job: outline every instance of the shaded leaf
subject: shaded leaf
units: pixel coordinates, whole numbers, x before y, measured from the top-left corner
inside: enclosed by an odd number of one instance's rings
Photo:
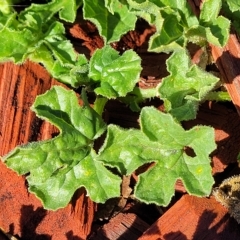
[[[101,36],[103,37],[105,43],[111,43],[119,40],[122,35],[135,28],[135,24],[137,19],[135,15],[129,12],[128,7],[124,1],[120,1],[116,0],[111,2],[112,3],[107,3],[107,1],[101,0],[98,1],[84,0],[83,10],[84,18],[85,19],[89,20],[94,23],[97,27]]]
[[[225,0],[225,1],[228,5],[230,9],[232,12],[239,11],[240,9],[240,4],[239,0]]]

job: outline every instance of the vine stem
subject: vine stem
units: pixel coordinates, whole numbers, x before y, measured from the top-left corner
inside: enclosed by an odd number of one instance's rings
[[[212,91],[214,92],[210,92],[206,95],[205,100],[216,101],[232,101],[230,95],[229,96],[228,92],[220,91]]]
[[[107,98],[101,96],[97,96],[95,101],[94,104],[93,110],[94,109],[101,117],[104,110],[104,108],[108,100]]]
[[[135,88],[133,91],[138,97],[144,99],[153,98],[157,96],[157,89],[155,88],[149,88],[145,89],[141,88]]]

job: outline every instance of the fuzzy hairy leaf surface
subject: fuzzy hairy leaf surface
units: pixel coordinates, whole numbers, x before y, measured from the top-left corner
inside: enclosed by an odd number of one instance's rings
[[[0,12],[2,12],[4,14],[8,14],[13,11],[13,7],[14,3],[17,3],[17,1],[7,0],[2,0],[0,3]]]
[[[230,21],[224,17],[222,16],[218,16],[219,13],[222,6],[222,1],[216,0],[207,0],[203,2],[201,11],[200,16],[200,25],[204,27],[205,29],[205,36],[208,42],[220,47],[224,46],[226,44],[229,37]]]
[[[214,181],[212,176],[209,155],[216,147],[214,136],[214,129],[206,126],[197,126],[187,131],[186,131],[175,121],[171,115],[162,113],[153,108],[146,108],[142,110],[140,119],[142,131],[148,136],[151,141],[161,142],[163,145],[162,153],[160,158],[156,157],[155,164],[151,169],[140,175],[140,178],[137,184],[135,194],[138,199],[148,202],[166,205],[169,203],[174,193],[174,188],[176,179],[181,179],[185,187],[189,193],[198,196],[206,196],[210,194]],[[192,149],[194,157],[187,153],[187,149]],[[158,150],[157,148],[155,155],[158,155]]]
[[[76,17],[77,9],[79,5],[79,0],[53,0],[45,4],[31,4],[31,6],[25,9],[24,12],[41,12],[42,16],[45,17],[49,18],[53,16],[54,14],[59,13],[59,18],[65,21],[70,22],[74,22],[74,21]]]
[[[12,60],[16,63],[23,63],[27,58],[33,61],[43,64],[51,75],[58,80],[74,87],[78,87],[82,84],[88,82],[88,61],[84,55],[78,55],[75,51],[70,41],[66,39],[64,25],[55,19],[54,14],[59,12],[61,18],[67,21],[74,20],[79,2],[75,0],[65,1],[54,0],[46,4],[33,4],[18,14],[14,11],[7,14],[2,14],[0,11],[0,61]],[[7,42],[6,39],[10,39]]]
[[[88,76],[87,78],[88,70],[88,61],[86,57],[82,54],[76,54],[75,50],[69,40],[64,37],[65,30],[62,24],[58,22],[54,22],[52,26],[48,30],[43,39],[39,43],[37,47],[28,57],[33,61],[42,63],[53,77],[64,83],[68,84],[76,88],[85,83],[88,83]]]
[[[224,14],[227,18],[231,20],[231,24],[238,33],[240,33],[240,2],[238,1],[235,2],[234,0],[232,1],[225,0],[224,2],[223,0],[223,6],[222,6],[224,13]],[[234,5],[232,4],[233,2],[237,4],[238,5]]]
[[[155,23],[157,28],[156,33],[150,38],[149,45],[149,50],[156,52],[168,52],[175,51],[182,48],[186,46],[188,40],[185,36],[185,32],[190,28],[194,26],[198,25],[198,21],[195,15],[191,11],[187,2],[183,0],[178,1],[174,1],[162,0],[161,1],[151,0],[150,2],[154,3],[159,9],[161,13],[162,17],[162,24]]]
[[[83,10],[84,18],[94,23],[97,27],[101,36],[103,37],[105,43],[111,43],[119,40],[121,36],[129,31],[134,29],[137,18],[136,16],[128,11],[128,7],[124,1],[115,0],[110,3],[107,2],[109,1],[99,0],[100,1],[83,0],[84,5],[83,6]]]
[[[32,33],[32,32],[27,29],[20,30],[13,30],[8,28],[4,28],[0,30],[0,46],[1,50],[0,55],[0,61],[4,61],[11,60],[15,62],[16,63],[21,63],[26,59],[25,56],[28,51],[29,46],[35,41],[35,37]],[[6,39],[11,39],[11,41],[6,41]]]
[[[211,91],[219,80],[219,79],[211,74],[204,71],[196,65],[191,65],[190,58],[187,53],[183,50],[184,51],[174,52],[171,56],[167,61],[167,68],[170,74],[170,75],[164,78],[162,82],[159,86],[159,91],[160,97],[164,100],[164,104],[166,111],[170,113],[179,121],[194,119],[196,115],[200,102],[203,101],[207,93]]]
[[[17,147],[11,152],[2,158],[8,166],[19,174],[23,174],[30,173],[27,178],[29,185],[29,191],[35,194],[42,202],[46,209],[57,209],[66,206],[77,189],[83,186],[86,188],[88,196],[95,202],[105,202],[108,198],[119,196],[121,179],[110,172],[105,168],[101,162],[96,161],[96,154],[93,149],[93,141],[101,135],[105,130],[105,125],[100,117],[86,102],[84,107],[79,106],[78,100],[74,92],[56,86],[44,94],[38,96],[32,108],[40,118],[47,120],[59,128],[60,134],[55,138],[44,141],[36,142]]]
[[[110,166],[117,167],[119,171],[122,175],[129,175],[137,168],[145,163],[153,161],[153,157],[155,150],[160,148],[162,146],[156,142],[152,146],[150,141],[147,136],[140,131],[136,129],[128,129],[130,130],[123,129],[115,125],[109,124],[107,131],[107,136],[103,146],[102,147],[99,152],[98,160],[99,160]]]
[[[224,2],[226,2],[228,4],[229,8],[232,12],[239,11],[240,9],[240,2],[237,0],[224,0]]]
[[[167,52],[177,51],[185,48],[188,42],[193,42],[200,45],[206,44],[207,41],[218,46],[224,46],[228,39],[229,35],[230,21],[223,17],[222,16],[218,17],[221,1],[217,0],[210,0],[204,1],[203,6],[201,10],[200,21],[197,18],[185,0],[172,1],[166,0],[157,0],[141,1],[127,0],[129,6],[129,10],[135,14],[143,18],[151,24],[156,26],[156,32],[150,37],[149,44],[149,51],[158,52]]]
[[[139,56],[132,50],[125,51],[120,57],[118,52],[109,46],[105,46],[104,48],[96,50],[89,62],[89,78],[93,81],[94,89],[95,93],[104,96],[108,98],[113,98],[125,96],[128,92],[132,91],[135,85],[138,81],[140,76],[141,69],[141,60]]]
[[[133,129],[129,130],[125,130],[113,125],[109,125],[105,142],[99,152],[98,160],[109,166],[117,168],[121,174],[126,175],[130,174],[139,167],[146,163],[154,162],[156,164],[144,173],[139,175],[139,179],[135,191],[135,196],[140,200],[149,203],[155,203],[159,205],[167,205],[170,201],[174,193],[174,186],[177,179],[181,179],[189,193],[199,196],[205,196],[210,194],[213,182],[210,163],[209,155],[216,147],[214,140],[214,131],[211,127],[197,126],[187,131],[185,131],[174,119],[170,114],[163,113],[152,107],[144,107],[141,112],[140,119],[141,130]],[[195,156],[189,156],[185,149],[192,149]]]

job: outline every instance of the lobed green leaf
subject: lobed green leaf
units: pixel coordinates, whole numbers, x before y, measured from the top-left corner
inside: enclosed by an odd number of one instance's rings
[[[223,3],[222,9],[224,13],[225,16],[230,20],[231,20],[231,26],[233,26],[235,30],[239,33],[240,31],[240,6],[238,2],[239,1],[229,0],[224,0]]]
[[[205,0],[202,5],[201,8],[200,16],[200,20],[202,23],[206,23],[210,22],[215,19],[217,18],[221,8],[222,2],[223,1],[215,0]]]
[[[149,45],[149,51],[160,52],[167,52],[176,51],[186,46],[188,40],[185,36],[185,32],[190,28],[194,26],[198,25],[198,21],[195,15],[191,12],[189,7],[186,1],[182,0],[178,1],[169,1],[165,0],[160,1],[150,0],[158,7],[162,17],[160,25],[157,20],[155,23],[157,30],[155,34],[150,38]]]
[[[44,4],[31,4],[31,6],[25,9],[23,13],[21,14],[25,15],[26,12],[39,12],[42,16],[43,18],[50,19],[54,14],[59,13],[59,18],[65,21],[70,22],[74,22],[75,18],[76,18],[77,8],[78,8],[80,4],[79,0],[53,0],[48,3]]]
[[[184,29],[182,25],[180,23],[179,25],[179,20],[178,16],[173,13],[174,14],[170,14],[164,18],[164,22],[163,22],[161,30],[156,32],[150,39],[149,44],[149,51],[160,52],[168,52],[175,51],[179,49],[182,49],[186,44],[186,42],[183,37],[183,33]],[[174,29],[173,27],[169,26],[174,26]]]
[[[108,1],[100,0],[98,1],[84,0],[83,11],[84,18],[94,23],[97,27],[101,36],[103,37],[105,43],[111,43],[119,40],[122,35],[135,28],[135,24],[137,19],[136,16],[128,11],[128,7],[124,1],[115,0],[110,3],[106,2]]]
[[[141,113],[140,120],[142,131],[153,141],[161,142],[166,150],[162,150],[162,156],[150,170],[140,175],[139,183],[138,181],[135,194],[138,199],[148,202],[166,205],[169,203],[174,193],[174,186],[177,179],[181,179],[188,192],[197,196],[205,196],[210,194],[212,186],[214,182],[211,172],[211,168],[209,159],[209,155],[216,147],[214,139],[214,131],[211,127],[197,126],[187,131],[186,131],[177,123],[171,115],[162,113],[153,108],[143,108]],[[194,156],[189,155],[186,150],[187,148],[192,149]]]
[[[159,92],[160,98],[164,100],[165,110],[170,113],[179,121],[188,120],[196,118],[196,114],[198,109],[199,104],[203,101],[207,93],[211,91],[219,80],[219,79],[211,74],[204,71],[196,65],[192,65],[190,62],[190,59],[185,50],[173,53],[167,61],[167,68],[170,74],[170,75],[164,78],[163,79],[159,86]]]
[[[78,87],[83,83],[88,82],[88,63],[86,57],[77,54],[69,40],[66,39],[65,34],[65,29],[62,23],[58,22],[54,17],[55,13],[59,12],[61,18],[67,21],[74,21],[76,14],[76,8],[80,5],[80,1],[73,0],[69,1],[64,1],[54,0],[46,4],[33,4],[17,15],[15,12],[11,13],[7,15],[0,12],[0,36],[1,44],[0,61],[12,60],[16,63],[23,63],[27,58],[29,59],[43,64],[53,77],[73,87]],[[6,41],[6,39],[11,39],[10,41]]]
[[[108,125],[107,134],[104,144],[99,151],[99,155],[97,159],[101,161],[105,164],[112,167],[116,167],[122,175],[129,175],[136,169],[141,166],[145,163],[154,161],[153,154],[154,156],[155,151],[161,147],[158,143],[151,143],[147,136],[138,130],[132,129],[126,130],[114,125]]]
[[[60,129],[60,134],[55,138],[44,141],[36,142],[17,147],[11,152],[2,158],[8,166],[20,174],[30,173],[27,178],[29,185],[29,190],[35,194],[42,202],[45,208],[54,210],[63,207],[67,205],[76,190],[82,186],[86,188],[88,194],[93,201],[100,202],[105,202],[108,198],[119,196],[121,179],[110,172],[100,162],[96,161],[96,154],[93,149],[93,141],[101,135],[105,130],[105,125],[100,117],[86,102],[84,107],[79,106],[77,97],[73,91],[65,90],[64,88],[55,86],[45,94],[38,96],[32,108],[38,116],[49,121]]]
[[[223,1],[227,3],[229,7],[232,12],[235,12],[240,10],[240,2],[237,0],[224,0],[226,1]]]
[[[0,56],[0,61],[4,62],[2,61],[12,60],[16,63],[22,63],[26,58],[27,53],[29,48],[35,41],[35,37],[32,33],[32,32],[27,29],[19,30],[15,30],[7,28],[4,28],[0,30],[0,49],[1,47]],[[11,39],[11,41],[6,41],[6,39]]]
[[[113,125],[109,125],[105,142],[99,152],[98,160],[109,166],[117,168],[121,174],[127,175],[131,174],[134,170],[146,163],[153,162],[155,163],[149,170],[139,176],[139,180],[135,190],[135,197],[140,200],[147,203],[155,203],[159,205],[167,205],[170,201],[174,193],[174,186],[177,179],[181,179],[188,192],[198,196],[205,196],[210,194],[213,183],[209,155],[215,148],[214,133],[211,127],[198,126],[186,131],[178,124],[170,114],[163,113],[152,107],[144,107],[141,112],[140,119],[141,130],[125,130]],[[191,149],[193,152],[193,156],[189,155],[186,149]]]
[[[132,91],[135,85],[138,81],[140,76],[141,66],[141,60],[139,56],[132,50],[125,51],[120,57],[118,52],[109,46],[105,46],[104,48],[96,50],[89,62],[89,77],[94,85],[94,90],[96,94],[104,96],[108,98],[113,98],[125,96],[128,92]]]
[[[220,10],[222,5],[222,1],[216,0],[208,0],[203,2],[201,11],[200,16],[200,24],[206,28],[206,37],[207,41],[217,46],[221,47],[225,45],[226,44],[229,37],[230,21],[224,17],[222,16],[218,16]]]
[[[159,0],[139,1],[127,0],[131,12],[143,18],[151,24],[156,26],[156,33],[150,37],[148,50],[155,52],[167,52],[177,51],[186,48],[188,42],[192,41],[197,44],[202,45],[208,41],[213,44],[219,46],[224,46],[228,40],[229,34],[230,23],[226,18],[218,16],[221,5],[221,1],[215,0],[210,0],[204,1],[200,16],[200,22],[190,8],[188,3],[184,0],[177,1]]]

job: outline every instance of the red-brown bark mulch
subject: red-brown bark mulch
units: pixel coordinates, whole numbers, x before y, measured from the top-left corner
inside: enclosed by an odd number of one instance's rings
[[[206,198],[200,198],[187,195],[181,180],[176,183],[176,195],[169,206],[158,211],[156,206],[143,204],[129,200],[123,211],[108,221],[97,221],[93,222],[96,205],[86,195],[84,189],[78,190],[67,207],[56,211],[50,211],[44,210],[39,200],[27,191],[27,184],[24,176],[19,176],[0,161],[0,227],[5,232],[25,240],[30,239],[46,239],[59,240],[72,239],[76,240],[83,239],[107,239],[181,239],[240,239],[240,231],[236,221],[230,216],[225,208],[212,197]],[[48,123],[37,118],[30,108],[37,95],[42,93],[59,83],[50,77],[44,68],[28,61],[22,65],[17,66],[11,63],[0,64],[0,155],[4,155],[18,145],[33,141],[48,139],[58,134],[58,130]],[[218,148],[211,154],[212,160],[213,173],[217,185],[225,178],[240,172],[237,162],[237,158],[240,151],[240,85],[239,81],[240,71],[240,63],[239,59],[240,45],[235,35],[233,33],[226,47],[222,49],[211,46],[211,51],[223,81],[234,103],[226,103],[206,102],[200,108],[196,120],[184,122],[183,126],[187,129],[197,124],[209,125],[215,128],[215,138]],[[139,87],[152,87],[159,83],[163,77],[167,75],[165,60],[169,56],[165,54],[147,53],[146,48],[146,41],[154,29],[144,24],[145,28],[133,31],[123,37],[122,41],[113,45],[116,49],[123,51],[128,48],[134,48],[142,58],[143,69],[139,83]],[[84,22],[83,26],[77,22],[68,32],[78,39],[72,40],[78,51],[83,52],[90,56],[97,48],[101,47],[103,43],[96,30],[91,24]],[[123,127],[138,127],[138,113],[132,113],[125,105],[111,100],[106,107],[107,122],[117,124]],[[199,52],[190,48],[194,63],[198,61]],[[162,101],[152,100],[157,108],[162,109]],[[199,1],[191,1],[192,6],[199,6]],[[0,233],[0,240],[6,238]]]

